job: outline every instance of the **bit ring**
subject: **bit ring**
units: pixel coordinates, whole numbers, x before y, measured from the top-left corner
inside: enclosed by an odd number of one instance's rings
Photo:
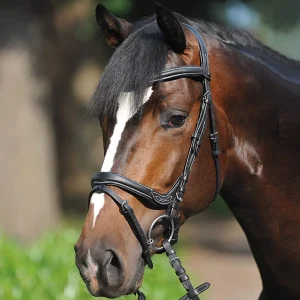
[[[153,245],[154,241],[151,236],[152,234],[153,229],[155,224],[160,220],[165,218],[169,218],[169,216],[165,214],[156,218],[152,223],[149,229],[148,234],[148,243]],[[171,232],[169,238],[168,237],[168,242],[170,243],[174,235],[175,228],[174,224],[174,220],[173,219],[170,221],[169,228],[171,228]],[[160,247],[152,246],[154,250],[160,251],[164,249],[164,247],[162,246]]]

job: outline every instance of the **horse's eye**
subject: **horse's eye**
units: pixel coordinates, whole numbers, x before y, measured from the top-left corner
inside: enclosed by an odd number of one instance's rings
[[[169,121],[168,124],[169,127],[179,127],[183,126],[184,122],[185,124],[186,116],[180,115],[174,115],[176,116],[172,116]]]

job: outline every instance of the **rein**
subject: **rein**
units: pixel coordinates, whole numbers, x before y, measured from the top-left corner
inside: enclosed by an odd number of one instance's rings
[[[216,182],[215,199],[218,194],[220,189],[220,167],[218,158],[220,154],[215,118],[210,85],[211,76],[209,72],[209,68],[208,55],[205,43],[200,34],[190,25],[184,24],[195,36],[198,40],[200,51],[200,58],[201,66],[188,66],[169,68],[162,71],[151,83],[151,85],[183,78],[190,78],[203,84],[203,92],[202,103],[197,123],[193,134],[191,138],[191,143],[183,171],[172,187],[167,193],[161,194],[152,189],[119,174],[108,172],[101,172],[94,174],[91,181],[92,189],[89,196],[89,204],[93,193],[104,193],[110,196],[113,200],[120,208],[121,213],[123,214],[142,247],[142,256],[149,268],[153,269],[153,264],[150,253],[152,249],[160,253],[165,252],[180,281],[188,293],[179,300],[200,299],[198,295],[209,287],[210,283],[205,283],[196,288],[193,287],[176,253],[172,247],[178,240],[178,233],[180,225],[180,216],[177,211],[180,203],[183,198],[191,169],[195,159],[199,152],[206,127],[208,117],[210,126],[210,135],[209,135],[216,172]],[[128,203],[111,190],[108,186],[115,186],[129,193],[134,196],[142,203],[155,210],[160,210],[164,209],[165,213],[154,220],[147,234],[145,234],[138,221],[133,210]],[[169,228],[165,232],[165,239],[162,247],[156,247],[152,238],[152,231],[156,223],[164,219],[168,222]],[[139,300],[147,299],[144,294],[139,291],[137,293]]]

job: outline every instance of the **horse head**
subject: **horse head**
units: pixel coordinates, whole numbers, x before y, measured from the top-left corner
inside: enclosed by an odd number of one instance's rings
[[[79,239],[75,247],[77,265],[90,293],[96,296],[115,297],[136,292],[141,285],[145,265],[152,267],[151,255],[162,250],[162,241],[166,238],[171,241],[176,239],[178,229],[187,218],[202,211],[211,204],[219,190],[221,184],[218,158],[219,154],[216,124],[217,122],[220,139],[224,140],[224,121],[214,113],[211,100],[210,77],[207,52],[211,53],[213,46],[206,50],[205,44],[209,45],[208,37],[204,35],[199,37],[191,21],[157,4],[157,15],[133,24],[116,17],[99,4],[96,10],[96,19],[109,45],[116,49],[104,72],[96,92],[89,106],[90,113],[99,118],[104,140],[105,156],[101,172],[94,175],[88,213]],[[197,155],[201,144],[201,155]]]

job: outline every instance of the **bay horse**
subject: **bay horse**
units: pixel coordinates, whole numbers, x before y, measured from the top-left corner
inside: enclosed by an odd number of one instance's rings
[[[202,21],[188,19],[158,4],[155,15],[132,24],[113,15],[102,4],[96,7],[96,19],[109,45],[116,49],[105,70],[88,109],[90,114],[99,118],[103,134],[105,157],[101,171],[93,176],[88,213],[79,239],[75,246],[76,264],[91,295],[113,298],[137,292],[142,283],[145,265],[152,267],[151,255],[166,249],[177,236],[179,227],[190,217],[203,211],[211,204],[218,192],[226,202],[244,231],[261,275],[263,289],[259,300],[283,299],[288,300],[300,299],[300,165],[299,161],[300,107],[300,62],[288,58],[265,46],[246,32],[227,28]]]

